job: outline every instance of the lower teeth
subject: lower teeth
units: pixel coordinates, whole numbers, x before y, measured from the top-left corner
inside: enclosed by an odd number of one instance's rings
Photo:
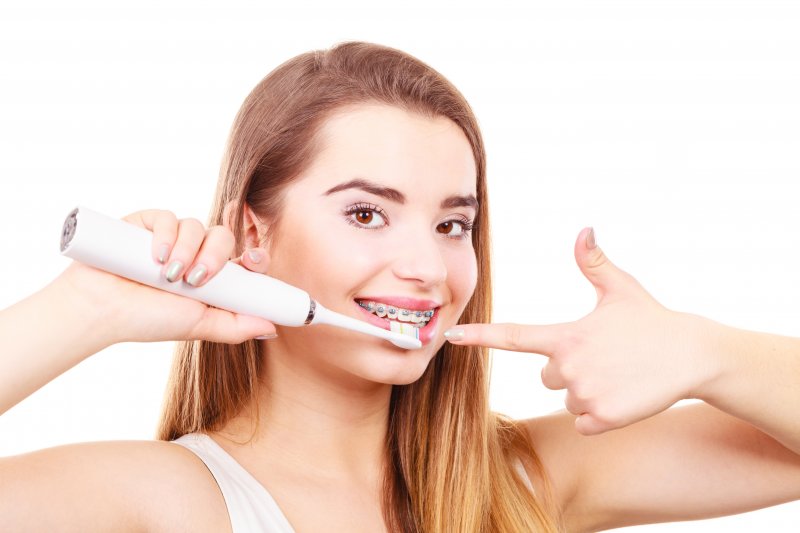
[[[390,323],[395,322],[399,324],[402,324],[419,329],[425,326],[428,322],[424,322],[415,323],[385,318],[386,320],[390,322]]]

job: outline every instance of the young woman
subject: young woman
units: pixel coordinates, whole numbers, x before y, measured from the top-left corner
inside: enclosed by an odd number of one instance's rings
[[[256,531],[370,531],[453,532],[592,531],[635,524],[721,516],[800,498],[800,426],[791,406],[800,405],[800,341],[733,329],[693,315],[672,312],[655,302],[634,279],[609,263],[587,229],[579,234],[575,249],[578,265],[598,290],[598,308],[578,322],[551,326],[492,325],[485,153],[480,133],[469,105],[451,84],[423,62],[391,48],[355,42],[297,56],[275,69],[248,96],[235,121],[208,225],[164,211],[140,211],[124,218],[153,232],[152,261],[171,282],[203,285],[229,260],[303,288],[330,309],[388,328],[380,307],[393,319],[418,319],[422,349],[405,351],[381,340],[327,326],[279,328],[262,319],[237,315],[74,263],[44,289],[0,313],[0,405],[4,411],[85,358],[116,342],[179,340],[157,442],[85,442],[0,460],[0,520],[9,530]],[[488,410],[488,346],[541,353],[551,358],[541,378],[547,387],[568,390],[567,411],[529,420],[513,420]],[[701,398],[708,403],[664,411],[680,398]],[[35,334],[42,320],[51,325],[47,337]]]

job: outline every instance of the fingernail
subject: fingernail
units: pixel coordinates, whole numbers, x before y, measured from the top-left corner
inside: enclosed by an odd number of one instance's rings
[[[183,263],[181,261],[175,260],[170,265],[168,269],[166,274],[166,278],[169,282],[173,282],[177,279],[179,274],[183,267]]]
[[[590,230],[586,237],[586,243],[588,248],[593,250],[596,246],[595,236],[594,229],[590,227]]]
[[[204,264],[199,264],[195,266],[195,267],[187,278],[187,282],[191,285],[196,286],[205,276],[207,272],[207,268]]]
[[[254,338],[257,340],[267,340],[277,338],[277,333],[272,333],[274,334],[269,334],[256,337]]]
[[[168,244],[162,244],[160,248],[159,257],[159,263],[164,264],[168,258],[170,247]]]
[[[444,332],[444,337],[449,340],[456,341],[463,340],[464,335],[464,331],[461,329],[454,329],[452,328]]]
[[[248,252],[250,258],[252,262],[256,263],[260,262],[262,257],[260,252],[256,251],[258,250],[253,249]]]

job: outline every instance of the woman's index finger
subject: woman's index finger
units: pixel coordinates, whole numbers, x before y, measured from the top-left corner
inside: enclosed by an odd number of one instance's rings
[[[462,345],[477,345],[510,351],[527,352],[549,356],[553,354],[564,331],[564,324],[544,325],[533,325],[510,323],[491,323],[489,324],[461,324],[454,326],[451,330],[463,330],[463,336],[458,340],[453,334],[448,337],[449,342]]]

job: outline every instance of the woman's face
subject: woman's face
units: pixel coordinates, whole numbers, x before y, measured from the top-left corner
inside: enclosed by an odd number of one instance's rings
[[[432,319],[419,333],[424,346],[416,350],[404,350],[378,338],[330,326],[278,327],[278,338],[267,343],[269,353],[279,351],[309,361],[337,375],[350,374],[370,381],[404,385],[418,379],[444,341],[442,333],[457,322],[476,286],[477,266],[469,226],[476,216],[476,168],[471,146],[461,129],[447,118],[431,119],[387,105],[363,104],[342,109],[325,123],[320,133],[321,149],[310,168],[287,188],[277,235],[272,236],[270,275],[304,289],[325,308],[389,329],[388,320],[366,310],[363,306],[386,304],[384,311],[396,309],[399,317],[406,308],[413,323],[417,311],[434,310]]]

